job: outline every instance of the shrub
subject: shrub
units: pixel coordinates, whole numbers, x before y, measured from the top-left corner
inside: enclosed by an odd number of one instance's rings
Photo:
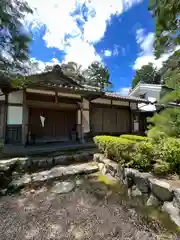
[[[163,132],[159,131],[156,127],[152,127],[148,132],[147,134],[150,139],[152,139],[152,142],[157,143],[159,143],[162,139],[167,138],[167,135]]]
[[[100,151],[100,152],[105,153],[106,156],[110,158],[115,158],[116,161],[120,161],[127,159],[129,159],[129,154],[131,149],[132,149],[135,142],[130,140],[117,137],[107,136],[96,136],[95,138],[94,136],[94,141]]]
[[[124,134],[119,136],[121,137],[121,138],[130,140],[138,142],[143,141],[150,141],[151,139],[151,138],[143,136],[133,135]]]
[[[165,162],[169,163],[170,171],[173,172],[180,172],[180,139],[175,139],[177,138],[168,137],[170,138],[162,139],[160,142],[158,146],[157,153],[158,158]]]
[[[153,169],[154,174],[159,175],[165,175],[171,172],[171,168],[169,163],[161,160],[159,160],[154,164]]]
[[[131,167],[134,167],[140,170],[141,171],[149,171],[151,170],[153,166],[154,152],[154,147],[152,143],[150,142],[142,142],[142,141],[136,144],[136,148],[133,154],[131,163]]]

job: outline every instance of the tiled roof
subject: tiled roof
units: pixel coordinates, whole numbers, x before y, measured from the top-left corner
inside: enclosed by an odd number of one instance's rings
[[[79,83],[78,83],[71,78],[68,77],[61,72],[57,71],[49,71],[51,72],[40,73],[30,77],[35,80],[33,82],[32,80],[32,85],[35,86],[51,88],[61,88],[78,91],[87,92],[100,95],[103,97],[111,98],[116,99],[124,100],[129,101],[140,102],[149,103],[149,101],[148,100],[136,97],[128,96],[122,96],[119,94],[111,92],[104,92],[99,89],[96,87],[85,85],[84,86]]]
[[[129,101],[135,101],[140,102],[149,103],[149,101],[145,99],[137,97],[129,96],[123,96],[117,93],[109,92],[105,92],[105,96],[116,99],[119,99]]]
[[[48,83],[42,82],[44,83],[38,83],[38,87],[39,86],[50,88],[62,88],[72,90],[85,92],[94,93],[99,95],[99,94],[103,97],[116,99],[128,101],[137,102],[149,103],[149,101],[145,99],[137,97],[127,96],[123,96],[119,94],[111,92],[105,92],[92,88],[90,88],[82,86],[77,86],[62,84]]]

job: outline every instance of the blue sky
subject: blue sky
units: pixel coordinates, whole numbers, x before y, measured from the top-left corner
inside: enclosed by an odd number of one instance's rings
[[[86,68],[93,60],[97,60],[107,65],[110,73],[114,91],[126,94],[136,70],[151,61],[156,67],[161,67],[162,61],[166,59],[166,54],[156,61],[153,55],[153,48],[155,23],[147,9],[148,0],[90,0],[53,0],[49,1],[45,0],[28,0],[29,5],[34,9],[34,15],[27,16],[26,23],[33,35],[33,41],[31,45],[31,57],[32,61],[37,62],[41,71],[45,66],[63,62],[74,61]]]

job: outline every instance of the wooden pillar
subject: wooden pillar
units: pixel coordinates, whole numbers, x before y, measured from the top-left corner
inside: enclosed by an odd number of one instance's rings
[[[79,105],[78,114],[78,123],[77,127],[78,137],[81,142],[85,142],[85,138],[86,136],[90,131],[90,124],[89,107],[89,101],[87,99],[83,98],[82,97],[81,102]]]
[[[0,106],[0,139],[4,144],[5,140],[5,135],[6,121],[5,116],[6,112],[5,111],[5,104],[3,101],[2,104]]]
[[[26,90],[24,90],[23,93],[23,108],[22,112],[23,110],[22,123],[22,144],[25,146],[27,142],[28,132],[28,122],[29,116],[28,118],[29,112],[29,111],[28,107],[26,103]]]
[[[81,104],[80,102],[79,107],[77,110],[77,136],[79,141],[81,142],[83,137],[82,135],[83,131],[82,126],[82,109]]]

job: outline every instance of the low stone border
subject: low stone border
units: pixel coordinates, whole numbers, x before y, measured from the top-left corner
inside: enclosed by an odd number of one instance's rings
[[[17,176],[13,179],[12,180],[6,188],[0,191],[2,195],[6,194],[7,191],[15,191],[24,187],[27,185],[36,185],[38,186],[42,184],[56,180],[61,180],[68,179],[68,177],[77,175],[82,174],[88,174],[93,173],[99,171],[98,165],[96,163],[92,162],[90,163],[72,164],[68,166],[60,166],[54,167],[49,170],[38,172],[31,174],[27,174],[27,173],[21,176]]]
[[[0,189],[6,188],[9,183],[16,177],[25,173],[31,173],[39,171],[47,170],[54,167],[55,166],[60,165],[64,165],[66,166],[70,164],[86,162],[92,161],[94,151],[91,150],[69,155],[59,155],[53,156],[55,155],[44,157],[33,157],[15,158],[4,160],[0,160]]]
[[[85,162],[92,160],[94,151],[87,151],[83,152],[69,155],[55,155],[57,156],[52,155],[45,157],[29,157],[15,158],[4,160],[0,160],[0,172],[5,172],[11,169],[16,168],[16,170],[27,170],[27,168],[37,170],[45,168],[51,168],[52,166],[59,165],[68,165],[72,163]]]
[[[128,194],[131,196],[146,196],[147,200],[146,205],[149,206],[159,206],[163,212],[164,211],[169,214],[170,218],[174,222],[180,227],[180,188],[174,188],[170,186],[166,181],[159,180],[149,173],[139,172],[138,170],[129,168],[121,168],[119,164],[112,161],[106,158],[105,158],[103,154],[94,154],[94,160],[98,163],[99,167],[103,174],[110,173],[113,177],[117,177],[123,185],[127,186],[128,190]]]

